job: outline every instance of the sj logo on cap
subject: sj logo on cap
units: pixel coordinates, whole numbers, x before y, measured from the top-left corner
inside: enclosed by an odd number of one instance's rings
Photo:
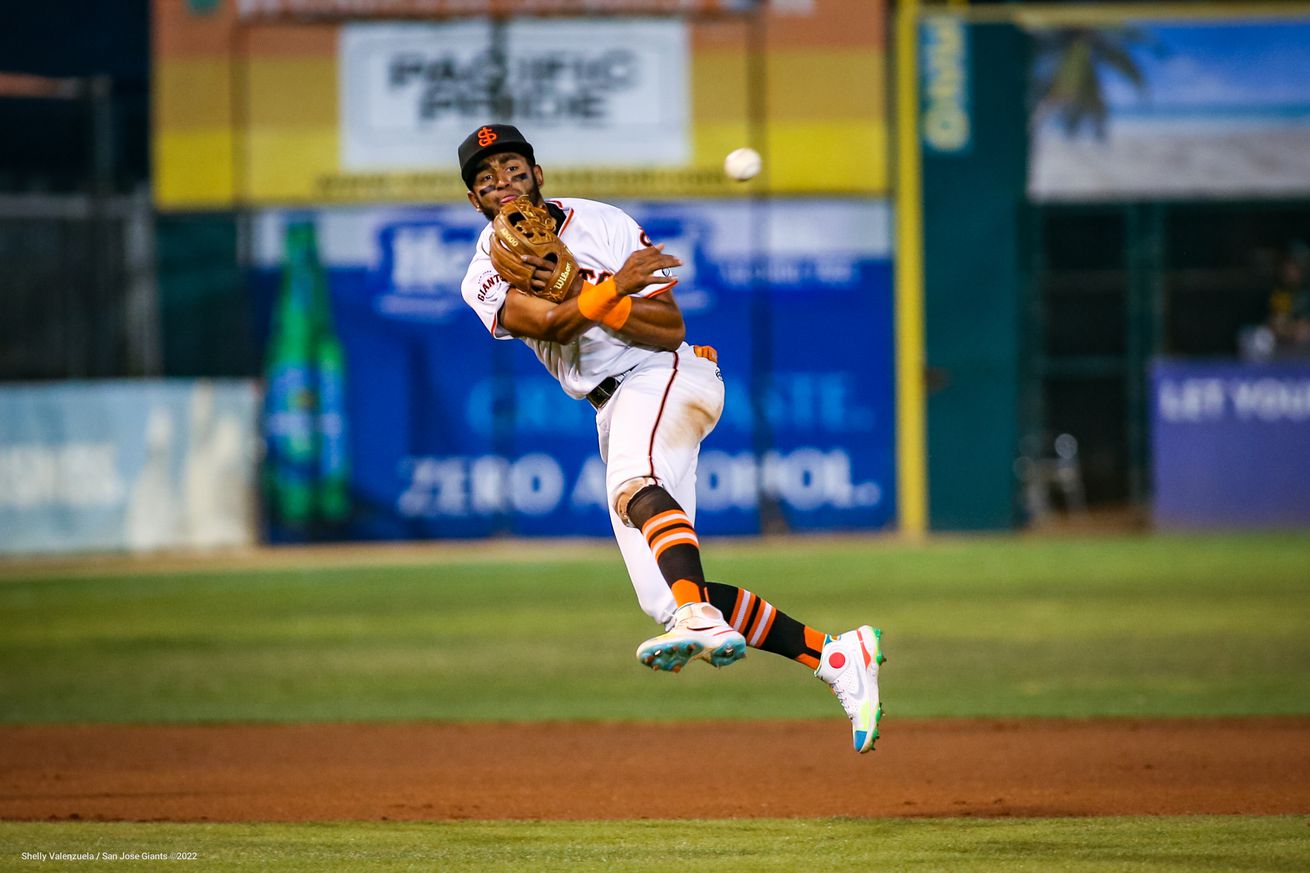
[[[498,138],[498,134],[489,127],[485,126],[477,131],[478,142],[480,146],[486,146],[495,142]]]

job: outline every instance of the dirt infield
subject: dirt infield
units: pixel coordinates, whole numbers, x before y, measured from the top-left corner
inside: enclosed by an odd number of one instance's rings
[[[253,821],[955,816],[1076,816],[1158,814],[1310,814],[1310,717],[1202,720],[888,720],[877,752],[860,757],[848,749],[848,732],[841,721],[486,724],[337,724],[205,726],[0,726],[0,818],[28,820]]]

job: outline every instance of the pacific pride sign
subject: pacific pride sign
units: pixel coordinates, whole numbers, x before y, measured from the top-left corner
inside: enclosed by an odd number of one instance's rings
[[[341,165],[352,172],[414,168],[456,169],[456,145],[474,128],[489,121],[511,122],[524,128],[547,169],[564,161],[573,166],[682,166],[691,159],[688,111],[688,42],[685,24],[673,19],[603,20],[464,21],[438,24],[353,24],[343,27],[340,38]]]

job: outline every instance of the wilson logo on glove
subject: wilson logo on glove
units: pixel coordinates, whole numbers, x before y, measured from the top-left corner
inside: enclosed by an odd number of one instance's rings
[[[555,220],[544,207],[537,206],[525,195],[504,205],[493,221],[493,237],[490,254],[494,268],[507,283],[529,294],[557,303],[565,299],[573,284],[578,267],[572,254],[555,232]],[[522,260],[524,254],[540,257],[554,266],[542,289],[531,283],[537,269]]]

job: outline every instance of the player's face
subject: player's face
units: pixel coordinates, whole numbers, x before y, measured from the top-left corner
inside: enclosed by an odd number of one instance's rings
[[[469,201],[489,219],[493,219],[504,202],[523,195],[529,196],[534,203],[541,204],[540,186],[543,180],[541,168],[530,164],[524,156],[509,152],[490,155],[479,164],[474,177],[472,190],[468,193]]]

